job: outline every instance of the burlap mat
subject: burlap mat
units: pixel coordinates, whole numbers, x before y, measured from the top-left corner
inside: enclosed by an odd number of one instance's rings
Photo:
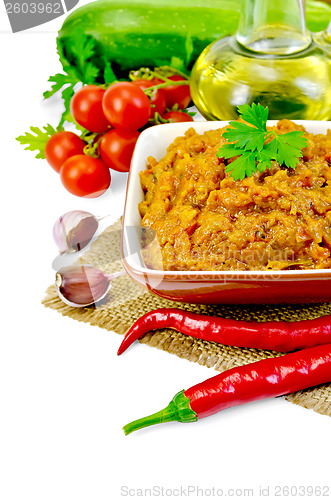
[[[195,305],[175,303],[158,297],[151,294],[135,283],[126,275],[113,280],[111,288],[106,298],[101,305],[84,308],[73,308],[64,304],[58,297],[53,286],[49,287],[43,300],[44,305],[76,320],[86,322],[123,335],[136,319],[151,310],[162,307],[180,307],[188,311],[244,320],[268,321],[275,320],[282,320],[291,321],[305,319],[312,319],[322,315],[331,314],[331,302],[317,305],[255,306],[217,305]],[[268,357],[279,356],[283,353],[246,348],[231,347],[209,342],[197,340],[170,329],[163,329],[144,336],[141,342],[176,355],[181,358],[221,371]],[[121,223],[118,221],[98,237],[83,257],[83,263],[91,264],[107,273],[119,271],[123,268],[120,259],[120,245]],[[286,396],[287,401],[314,410],[319,413],[331,416],[331,384],[326,384],[313,389],[302,391]]]

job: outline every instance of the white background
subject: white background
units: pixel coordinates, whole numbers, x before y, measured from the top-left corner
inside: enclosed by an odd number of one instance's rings
[[[65,318],[51,310],[43,308],[40,302],[45,289],[53,280],[52,260],[57,255],[51,232],[54,220],[67,210],[84,209],[99,215],[109,214],[114,222],[122,213],[126,175],[113,175],[112,193],[97,200],[82,200],[71,195],[64,190],[56,173],[43,160],[37,160],[13,139],[33,125],[56,124],[60,113],[60,101],[42,102],[42,93],[48,86],[48,77],[60,70],[55,49],[55,31],[61,26],[61,18],[41,28],[11,35],[8,22],[2,9],[0,26],[1,86],[1,276],[0,398],[0,500],[107,500],[121,498],[121,486],[136,489],[156,486],[174,489],[181,486],[222,489],[231,497],[229,489],[254,488],[254,498],[259,498],[259,486],[270,486],[270,498],[274,498],[275,486],[330,486],[327,496],[331,496],[330,459],[331,419],[288,403],[281,398],[235,408],[193,424],[173,423],[147,429],[125,437],[121,429],[125,423],[163,408],[175,393],[213,375],[213,371],[144,345],[136,345],[120,358],[115,355],[121,339],[117,334]],[[239,490],[234,498],[244,497],[244,492]],[[188,498],[204,498],[200,495],[193,494]]]

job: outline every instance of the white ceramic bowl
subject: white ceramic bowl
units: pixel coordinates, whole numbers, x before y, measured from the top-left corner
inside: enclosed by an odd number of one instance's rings
[[[331,301],[331,269],[325,270],[242,271],[174,271],[152,270],[145,267],[140,252],[140,246],[138,234],[141,226],[141,219],[138,209],[138,203],[144,199],[144,195],[140,185],[139,172],[145,170],[148,156],[152,156],[158,160],[165,156],[167,148],[177,136],[181,136],[192,126],[199,134],[226,126],[229,122],[219,121],[206,121],[204,122],[187,122],[161,125],[152,127],[142,132],[137,142],[132,161],[128,182],[122,232],[122,259],[124,267],[131,277],[154,293],[162,297],[177,301],[195,303],[278,303],[295,302],[299,303],[310,302]],[[315,134],[324,133],[331,128],[331,122],[294,120],[297,124],[303,124],[307,131]],[[269,126],[275,125],[277,121],[267,121]]]

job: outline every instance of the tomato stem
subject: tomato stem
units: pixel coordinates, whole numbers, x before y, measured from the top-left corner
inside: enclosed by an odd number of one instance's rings
[[[165,65],[159,68],[155,68],[157,71],[157,69],[166,70],[174,74],[177,74],[183,77],[188,80],[188,75],[181,71],[177,69],[173,68],[170,66]]]
[[[168,79],[166,79],[164,83],[155,85],[148,88],[147,91],[152,90],[156,90],[158,89],[167,87],[171,85],[172,86],[176,86],[189,85],[189,83],[186,79],[186,81],[179,80],[181,81],[175,81]]]
[[[169,120],[162,118],[162,117],[157,111],[154,115],[154,117],[149,119],[150,124],[151,123],[160,124],[169,123]]]
[[[101,140],[104,134],[96,133],[90,136],[86,145],[83,150],[85,155],[95,158],[99,158],[100,157],[99,146]]]

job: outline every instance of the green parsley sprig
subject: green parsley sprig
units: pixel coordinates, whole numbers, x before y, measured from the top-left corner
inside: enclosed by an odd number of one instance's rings
[[[236,160],[227,165],[226,170],[235,180],[243,180],[246,176],[250,176],[258,171],[261,172],[271,167],[271,160],[277,161],[280,165],[284,165],[289,168],[295,168],[299,159],[302,155],[302,148],[307,147],[307,140],[304,136],[304,132],[300,131],[294,131],[279,135],[273,131],[267,131],[266,125],[269,112],[268,107],[264,107],[260,104],[251,103],[252,105],[245,104],[238,106],[238,112],[245,123],[238,121],[230,121],[230,126],[222,136],[230,142],[221,147],[217,152],[217,156],[227,159],[239,156]]]
[[[45,152],[44,152],[46,144],[51,136],[60,130],[64,130],[61,128],[54,129],[54,127],[49,124],[43,127],[43,130],[38,127],[30,126],[30,132],[26,132],[25,134],[18,137],[16,139],[21,145],[28,146],[23,149],[33,151],[37,151],[36,158],[41,159],[45,159]]]
[[[59,43],[57,43],[57,49],[63,68],[63,73],[58,73],[50,77],[48,81],[52,84],[50,90],[45,91],[43,95],[45,100],[51,97],[56,93],[60,92],[63,99],[64,109],[59,125],[61,128],[65,121],[70,122],[74,121],[70,112],[70,102],[75,90],[76,84],[99,84],[101,83],[110,84],[116,81],[116,76],[113,71],[109,62],[105,61],[103,68],[97,67],[93,59],[96,48],[96,43],[93,38],[83,33],[74,36],[70,45],[71,58],[76,64],[70,64],[65,57],[63,53],[63,49]]]

